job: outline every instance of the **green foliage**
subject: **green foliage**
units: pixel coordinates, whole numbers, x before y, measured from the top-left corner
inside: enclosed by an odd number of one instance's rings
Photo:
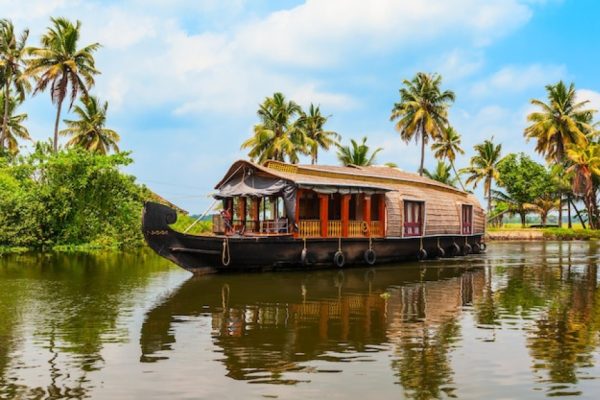
[[[442,161],[437,161],[436,169],[430,172],[428,169],[424,169],[424,175],[430,179],[434,180],[447,185],[451,186],[455,186],[456,178],[452,177],[450,170],[451,170],[451,166],[446,164]]]
[[[595,240],[600,239],[600,231],[596,230],[579,229],[557,228],[545,228],[543,232],[545,238],[549,239],[558,240]]]
[[[338,149],[337,156],[340,162],[345,166],[349,165],[368,166],[372,165],[375,161],[376,154],[383,150],[381,147],[376,149],[370,154],[370,148],[366,143],[368,138],[365,136],[360,144],[353,139],[351,139],[351,146],[342,146],[337,144]]]
[[[497,182],[499,186],[503,187],[510,198],[519,204],[532,203],[545,194],[555,192],[555,188],[549,173],[544,166],[534,161],[528,156],[523,153],[516,154],[512,153],[505,157],[499,162],[498,167],[499,177]]]
[[[0,232],[0,246],[53,247],[59,245],[84,245],[98,248],[131,246],[141,244],[140,219],[143,201],[148,196],[148,191],[134,183],[134,178],[120,172],[119,168],[132,162],[127,152],[108,156],[90,153],[80,149],[51,153],[49,144],[40,144],[31,155],[10,160],[4,159],[0,162],[0,224],[3,228]]]
[[[195,217],[182,214],[178,213],[176,222],[170,226],[173,229],[180,232],[184,232],[187,228],[194,224],[186,233],[191,234],[204,234],[212,232],[212,221],[208,220],[202,220],[195,223],[196,219]]]

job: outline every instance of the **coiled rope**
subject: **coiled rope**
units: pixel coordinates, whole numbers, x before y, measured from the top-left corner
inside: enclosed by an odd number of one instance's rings
[[[230,264],[231,260],[230,251],[230,247],[228,237],[225,237],[224,242],[223,240],[222,257],[222,262],[223,266],[227,266]]]

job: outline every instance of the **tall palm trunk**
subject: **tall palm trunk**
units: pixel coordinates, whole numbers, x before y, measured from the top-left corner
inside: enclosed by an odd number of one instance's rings
[[[421,158],[419,171],[419,175],[422,176],[423,176],[424,168],[425,148],[425,133],[422,129],[421,131]]]
[[[64,98],[63,96],[60,96],[58,100],[57,108],[57,112],[55,121],[54,130],[54,135],[53,148],[55,153],[59,152],[58,151],[58,129],[60,118],[62,105]]]
[[[4,105],[4,109],[2,127],[2,131],[0,135],[0,150],[4,150],[5,146],[5,142],[7,141],[8,135],[8,115],[9,111],[10,89],[10,81],[9,79],[5,82]]]
[[[456,169],[455,170],[454,162],[449,160],[453,171],[454,172],[459,183],[463,191],[467,191],[466,190],[458,173]]]
[[[571,229],[572,227],[571,205],[571,194],[569,193],[567,193],[567,210],[568,224],[568,228]]]
[[[562,197],[563,199],[562,192],[559,192],[559,196],[558,215],[558,223],[559,227],[562,227],[562,222],[563,208]]]

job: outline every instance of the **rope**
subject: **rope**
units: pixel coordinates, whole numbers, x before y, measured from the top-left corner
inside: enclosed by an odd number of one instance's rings
[[[421,236],[420,241],[420,250],[423,250],[423,239]]]
[[[440,244],[440,239],[438,236],[437,241],[437,247],[440,248],[441,247]]]
[[[372,238],[373,237],[369,236],[369,250],[373,251],[372,250]]]
[[[338,242],[338,251],[340,252],[342,251],[341,244],[341,237],[339,237]]]
[[[306,236],[305,238],[304,236],[303,241],[303,250],[307,250]]]
[[[222,263],[225,267],[229,265],[231,260],[230,251],[230,247],[229,243],[228,238],[226,236],[223,242],[222,257]]]
[[[189,226],[185,229],[183,233],[187,233],[193,226],[207,215],[212,209],[218,200],[215,199],[213,202],[205,212],[199,217]]]

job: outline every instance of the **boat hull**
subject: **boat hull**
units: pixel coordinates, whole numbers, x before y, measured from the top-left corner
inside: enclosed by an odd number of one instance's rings
[[[160,255],[180,266],[195,273],[208,273],[222,271],[289,269],[339,268],[340,256],[335,254],[341,251],[343,255],[343,267],[372,265],[446,256],[464,255],[482,250],[482,234],[466,235],[450,235],[409,238],[312,238],[306,239],[283,236],[260,237],[238,236],[201,236],[184,234],[173,230],[168,226],[176,221],[176,214],[174,210],[160,204],[149,202],[145,204],[143,218],[143,234],[149,246]],[[374,254],[367,253],[370,248]]]

